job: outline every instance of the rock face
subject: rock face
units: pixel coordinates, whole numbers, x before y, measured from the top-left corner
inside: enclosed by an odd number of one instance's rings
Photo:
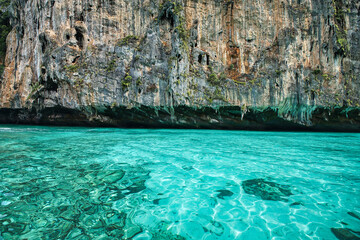
[[[6,67],[0,85],[0,122],[109,125],[118,126],[228,128],[237,129],[299,129],[360,131],[360,2],[356,0],[272,0],[110,0],[41,0],[14,0],[12,4],[13,28],[7,39]]]

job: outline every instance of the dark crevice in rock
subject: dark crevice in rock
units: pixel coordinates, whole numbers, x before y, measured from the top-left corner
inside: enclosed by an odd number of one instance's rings
[[[80,28],[76,28],[75,27],[76,31],[75,37],[77,41],[77,44],[81,50],[84,46],[84,37],[83,33]]]
[[[47,79],[45,83],[45,90],[52,91],[57,91],[58,87],[58,84],[49,76],[47,76]]]
[[[42,53],[46,53],[45,52],[49,44],[48,40],[47,39],[45,34],[43,33],[39,35],[39,40],[41,44],[41,47]]]
[[[77,61],[80,57],[81,56],[77,56],[73,59],[72,63],[76,63]]]
[[[174,12],[175,5],[176,4],[170,1],[165,2],[165,3],[160,11],[159,18],[157,18],[161,21],[165,20],[169,21],[171,28],[174,28],[176,22],[178,17],[177,16]]]

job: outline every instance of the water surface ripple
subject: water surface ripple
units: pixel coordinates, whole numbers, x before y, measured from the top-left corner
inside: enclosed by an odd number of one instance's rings
[[[275,239],[345,239],[347,235],[358,240],[360,229],[360,134],[342,133],[247,132],[243,131],[115,129],[16,126],[0,125],[0,239],[196,239]]]

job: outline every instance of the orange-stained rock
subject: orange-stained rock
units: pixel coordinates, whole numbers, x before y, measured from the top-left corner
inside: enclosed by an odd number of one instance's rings
[[[85,0],[49,1],[15,0],[12,11],[14,16],[13,23],[14,28],[7,38],[6,68],[0,86],[0,108],[35,109],[57,107],[82,111],[90,115],[113,106],[135,107],[140,106],[171,108],[177,106],[201,107],[205,106],[272,107],[287,108],[291,106],[323,107],[344,106],[359,107],[360,101],[360,14],[360,4],[355,0],[318,1],[262,0],[119,0],[111,1]],[[283,117],[301,124],[311,124],[306,114],[301,113],[289,114],[285,112]],[[212,74],[217,75],[217,81],[208,81]]]

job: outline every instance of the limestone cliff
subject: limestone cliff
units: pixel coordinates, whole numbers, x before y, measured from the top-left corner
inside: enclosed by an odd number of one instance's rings
[[[13,0],[11,8],[13,29],[7,38],[6,66],[0,85],[0,122],[72,124],[88,124],[118,126],[229,128],[238,129],[312,129],[360,131],[360,1],[354,0],[129,0]]]

